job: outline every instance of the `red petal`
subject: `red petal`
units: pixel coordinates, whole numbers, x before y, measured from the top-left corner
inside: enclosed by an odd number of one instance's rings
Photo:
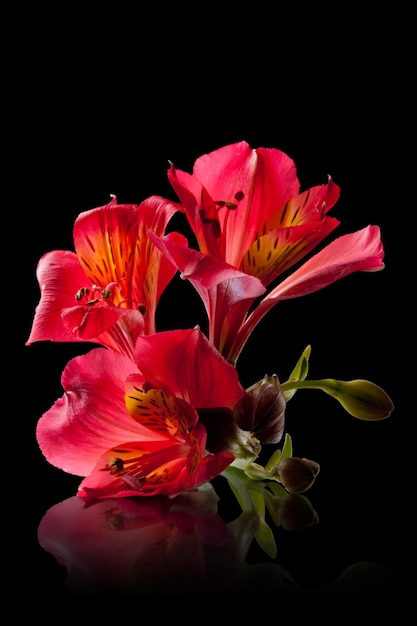
[[[184,205],[190,223],[197,237],[201,251],[217,255],[220,249],[223,260],[238,267],[244,254],[255,239],[261,227],[277,209],[300,191],[294,161],[280,150],[263,148],[253,149],[243,141],[220,148],[197,159],[194,165],[192,182],[189,175],[177,170],[171,172],[169,178]],[[212,201],[233,202],[239,197],[237,210],[220,209],[218,213],[222,240],[213,245],[213,241],[206,244],[196,207],[207,210],[211,207],[203,206],[204,198],[203,189]]]
[[[101,457],[92,473],[82,481],[78,494],[85,499],[98,498],[165,495],[172,496],[190,489],[195,489],[203,483],[211,480],[227,467],[234,459],[233,455],[227,452],[203,456],[205,443],[205,428],[199,424],[187,442],[181,442],[173,439],[164,442],[124,443],[108,451]]]
[[[99,456],[119,442],[131,439],[133,432],[143,440],[167,438],[161,434],[154,433],[136,423],[127,411],[125,403],[125,381],[128,376],[137,371],[136,365],[128,358],[104,348],[97,348],[84,355],[72,359],[65,368],[61,380],[65,393],[40,419],[37,426],[37,439],[42,452],[51,464],[73,474],[85,476],[92,470]]]
[[[378,226],[369,226],[363,229],[336,239],[310,259],[294,272],[267,296],[273,299],[286,299],[308,294],[321,289],[350,274],[357,271],[373,271],[382,269],[384,266],[383,262],[384,252],[380,236],[380,230]]]
[[[300,267],[274,289],[261,301],[248,318],[236,336],[233,346],[228,355],[230,359],[237,358],[245,343],[254,329],[267,312],[275,306],[280,300],[298,297],[317,291],[356,271],[375,271],[383,269],[384,265],[383,261],[384,251],[380,236],[380,230],[378,226],[367,226],[361,230],[340,237],[332,242]]]
[[[135,265],[135,252],[138,233],[138,205],[118,205],[114,199],[109,204],[81,213],[75,222],[73,234],[75,248],[82,267],[92,283],[103,288],[113,282],[118,282],[120,289],[116,290],[113,302],[116,306],[123,301],[127,301],[132,309],[132,302],[137,302],[137,294],[133,293],[133,276]]]
[[[162,292],[175,274],[175,269],[163,258],[161,267],[161,252],[153,246],[147,235],[149,230],[163,236],[168,222],[180,206],[158,196],[151,196],[139,205],[129,204],[118,204],[115,199],[108,204],[79,214],[74,226],[74,243],[80,262],[92,284],[103,288],[112,283],[117,283],[118,289],[114,290],[112,304],[135,310],[143,306],[146,312],[145,320],[145,333],[155,332],[154,318],[156,305]],[[177,233],[171,236],[179,243],[187,242],[183,236]]]
[[[182,398],[196,408],[228,407],[232,408],[239,398],[243,396],[245,392],[239,381],[236,369],[223,358],[199,329],[188,329],[161,332],[148,336],[139,337],[136,344],[135,357],[139,368],[145,379],[155,387],[169,388],[174,395]]]
[[[163,434],[167,437],[186,437],[198,422],[198,415],[195,409],[186,402],[180,398],[176,398],[163,390],[154,388],[144,391],[137,383],[138,376],[131,376],[126,383],[126,395],[125,399],[127,408],[134,419],[140,424],[156,432]]]
[[[263,284],[267,286],[305,257],[311,251],[339,225],[339,220],[325,216],[322,221],[305,223],[290,227],[273,229],[257,240],[250,248],[242,261],[242,270],[248,274],[259,277]]]
[[[75,254],[70,251],[52,251],[41,257],[37,267],[37,278],[41,292],[40,300],[35,312],[32,328],[26,345],[39,341],[48,340],[62,342],[73,342],[82,340],[74,335],[63,323],[61,317],[61,310],[76,305],[75,295],[81,287],[89,282]]]

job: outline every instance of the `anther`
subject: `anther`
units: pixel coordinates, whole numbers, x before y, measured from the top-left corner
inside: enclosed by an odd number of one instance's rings
[[[110,469],[111,473],[115,473],[124,469],[124,461],[120,458],[118,457],[114,457],[108,464],[108,469]]]
[[[101,295],[103,298],[104,299],[108,299],[112,297],[113,297],[113,295],[112,291],[106,288],[101,291]]]
[[[90,292],[89,288],[87,287],[83,287],[79,289],[75,295],[75,299],[78,301],[80,301],[84,296],[88,296]]]

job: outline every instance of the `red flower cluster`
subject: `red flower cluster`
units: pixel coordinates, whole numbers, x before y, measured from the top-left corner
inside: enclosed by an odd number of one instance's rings
[[[361,419],[380,419],[388,416],[394,407],[382,389],[366,381],[307,381],[308,350],[302,355],[289,381],[281,384],[275,374],[245,390],[239,381],[237,360],[249,337],[264,315],[281,300],[302,296],[322,288],[354,272],[382,270],[384,253],[378,226],[372,225],[334,240],[314,255],[306,258],[340,223],[328,214],[339,197],[339,187],[332,181],[301,192],[293,160],[278,149],[252,148],[244,140],[197,158],[191,175],[170,165],[168,178],[180,202],[174,202],[158,196],[149,197],[140,204],[119,204],[114,196],[108,204],[81,213],[74,222],[73,237],[75,251],[53,250],[40,259],[36,273],[41,293],[27,344],[48,340],[58,342],[92,342],[98,346],[70,361],[62,373],[63,396],[38,420],[37,441],[48,462],[64,471],[83,477],[77,494],[84,499],[133,496],[175,495],[207,483],[233,465],[249,477],[281,483],[288,492],[302,492],[310,486],[319,469],[317,463],[293,457],[289,439],[264,468],[256,463],[263,443],[279,443],[284,435],[286,403],[299,387],[317,387],[334,396],[353,415]],[[156,311],[162,294],[177,272],[191,283],[203,301],[208,319],[207,337],[199,327],[166,331],[156,329]],[[194,249],[181,232],[166,232],[175,212],[183,212],[198,242]]]

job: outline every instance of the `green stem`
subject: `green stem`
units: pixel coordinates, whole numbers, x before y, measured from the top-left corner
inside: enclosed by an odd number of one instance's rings
[[[331,379],[324,379],[320,380],[306,380],[288,381],[284,383],[281,383],[281,389],[284,391],[296,389],[308,388],[313,389],[320,389],[328,393],[333,389],[333,385],[330,385]]]

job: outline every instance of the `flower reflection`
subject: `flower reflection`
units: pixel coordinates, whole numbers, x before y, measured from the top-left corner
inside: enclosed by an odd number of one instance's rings
[[[172,499],[160,497],[98,500],[87,503],[75,496],[52,506],[41,520],[38,531],[39,544],[46,551],[52,554],[67,571],[66,590],[70,595],[89,597],[131,597],[221,594],[232,595],[260,590],[273,592],[274,596],[310,593],[298,584],[289,572],[274,562],[250,564],[245,561],[256,531],[256,518],[245,511],[231,523],[225,523],[217,512],[218,496],[209,483],[202,489],[184,493]],[[296,531],[318,523],[318,517],[307,498],[289,493],[287,502],[282,504],[282,531]],[[318,589],[322,593],[343,588],[346,580],[349,590],[357,585],[358,577],[369,580],[369,573],[374,577],[373,564],[358,564],[347,570],[333,583]],[[387,574],[384,569],[377,574],[384,578]]]

